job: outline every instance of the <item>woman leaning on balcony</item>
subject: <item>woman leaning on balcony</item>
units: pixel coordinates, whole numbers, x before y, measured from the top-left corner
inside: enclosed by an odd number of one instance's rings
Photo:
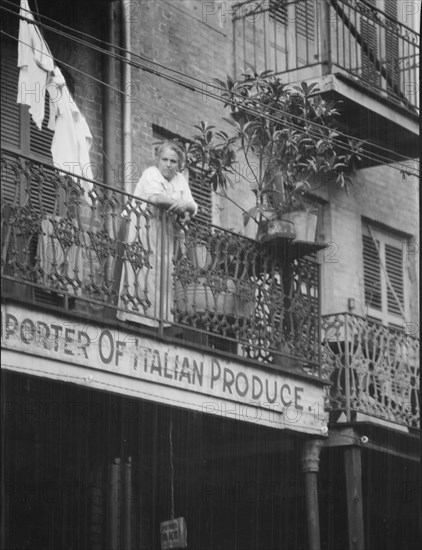
[[[156,149],[156,166],[149,167],[143,173],[136,187],[134,194],[135,198],[149,201],[153,206],[135,200],[126,205],[123,215],[128,225],[119,294],[119,310],[116,316],[122,320],[139,323],[150,326],[158,326],[158,319],[169,320],[173,297],[173,259],[175,232],[173,219],[177,218],[183,223],[196,214],[198,207],[193,198],[187,181],[181,172],[185,162],[184,154],[181,148],[172,142],[165,142]],[[161,288],[165,294],[162,298],[163,311],[160,311]]]

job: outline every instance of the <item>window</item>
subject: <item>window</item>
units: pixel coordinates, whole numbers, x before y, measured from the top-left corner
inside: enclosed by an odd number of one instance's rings
[[[315,62],[315,8],[314,3],[304,0],[294,3],[283,0],[270,0],[269,5],[269,16],[270,20],[269,31],[269,39],[271,63],[271,67],[277,72],[283,71],[311,64]]]
[[[45,115],[41,131],[37,128],[29,114],[29,107],[16,103],[19,72],[17,65],[17,42],[2,39],[1,47],[2,51],[1,60],[1,146],[7,150],[22,154],[45,163],[52,164],[51,147],[53,132],[47,128],[49,113],[49,107],[48,94],[41,94],[40,100],[45,101]],[[25,200],[26,194],[22,189],[17,193],[16,187],[18,183],[12,174],[5,173],[2,183],[2,190],[3,196],[12,202],[20,204]],[[54,189],[51,183],[51,193],[45,187],[42,192],[43,208],[45,213],[52,212],[54,204]],[[36,183],[34,180],[31,184],[31,196],[37,193],[35,187]],[[37,200],[34,200],[33,207],[37,210]]]
[[[17,155],[22,155],[31,159],[52,165],[51,145],[54,133],[47,128],[49,117],[49,104],[48,95],[41,89],[40,100],[45,102],[45,113],[41,132],[30,117],[28,105],[17,104],[19,70],[17,63],[17,40],[1,40],[1,47],[1,134],[1,148],[5,159],[10,160],[12,166],[16,161]],[[43,216],[43,221],[55,211],[57,194],[53,178],[45,178],[17,176],[14,169],[3,169],[1,185],[2,200],[15,207],[14,213],[27,209],[36,214]],[[23,250],[19,258],[22,270],[21,275],[24,279],[32,279],[35,273],[34,268],[40,243],[38,234],[28,236],[15,229],[13,233],[6,238],[10,239],[10,249]],[[43,303],[57,305],[66,299],[51,292],[29,287],[18,287],[20,295]],[[3,246],[9,243],[1,241]]]
[[[383,324],[396,327],[402,327],[407,315],[406,284],[403,257],[403,244],[407,241],[403,238],[393,236],[383,231],[376,229],[365,224],[363,228],[362,242],[363,248],[363,269],[366,313],[370,317],[383,322]]]
[[[184,174],[188,180],[192,194],[199,207],[196,218],[207,223],[212,223],[212,201],[211,186],[202,186],[198,175],[193,170],[188,174]],[[178,135],[157,126],[153,126],[153,143],[169,140],[177,140],[181,143],[184,143],[189,140],[184,139]]]
[[[362,78],[367,82],[377,86],[381,85],[396,94],[401,94],[400,89],[400,77],[399,34],[399,27],[393,22],[397,20],[397,0],[384,0],[384,11],[385,15],[377,11],[368,11],[366,14],[362,13],[360,26],[362,42]],[[376,8],[376,0],[368,0],[369,4]]]

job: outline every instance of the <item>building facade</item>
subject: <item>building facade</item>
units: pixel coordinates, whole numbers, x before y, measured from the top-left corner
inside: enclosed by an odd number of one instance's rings
[[[24,92],[46,106],[42,131],[37,130],[26,105],[17,104],[19,2],[2,3],[2,387],[3,396],[2,549],[142,549],[169,547],[162,521],[185,518],[188,548],[231,549],[414,549],[418,541],[419,350],[418,331],[418,115],[419,49],[417,4],[388,1],[324,1],[200,2],[191,0],[62,2],[40,1],[28,4],[74,99],[92,132],[91,161],[93,185],[82,175],[55,169],[50,149],[54,134],[46,127],[52,103],[41,84]],[[317,82],[323,97],[340,102],[341,132],[366,142],[349,194],[328,185],[312,198],[318,208],[317,242],[262,244],[244,231],[241,209],[253,201],[246,176],[235,181],[228,200],[191,179],[190,187],[201,209],[187,228],[132,195],[141,173],[154,162],[154,144],[166,139],[191,139],[200,120],[220,126],[223,114],[222,96],[212,79],[273,69],[286,83]],[[136,240],[128,242],[128,219],[136,218]],[[120,311],[132,312],[135,324],[119,320]],[[161,233],[152,232],[152,219],[159,216]],[[130,288],[129,277],[136,276],[139,286]]]

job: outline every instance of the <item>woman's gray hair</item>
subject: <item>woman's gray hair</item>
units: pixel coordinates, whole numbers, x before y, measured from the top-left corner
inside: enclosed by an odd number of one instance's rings
[[[155,155],[157,160],[160,158],[164,150],[168,148],[177,154],[178,158],[178,167],[179,171],[183,169],[186,161],[185,154],[183,150],[179,145],[174,142],[170,141],[166,141],[158,145],[155,149]]]

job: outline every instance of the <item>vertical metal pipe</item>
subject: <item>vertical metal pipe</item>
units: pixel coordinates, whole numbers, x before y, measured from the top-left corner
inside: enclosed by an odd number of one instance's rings
[[[319,468],[319,459],[321,451],[323,445],[323,441],[317,438],[306,440],[303,446],[301,460],[304,476],[306,511],[306,516],[308,536],[308,546],[309,550],[320,550],[319,504],[318,503],[318,492],[317,479]]]
[[[318,346],[318,375],[321,379],[322,375],[322,368],[321,361],[322,357],[321,350],[321,337],[322,325],[321,321],[322,309],[321,283],[321,265],[319,262],[317,265],[317,281],[318,303],[318,334],[317,338]]]
[[[351,389],[350,380],[351,373],[350,368],[349,340],[349,326],[348,328],[349,318],[347,313],[343,315],[345,320],[344,335],[345,357],[345,387],[346,413],[347,421],[349,422],[351,421],[350,390]]]
[[[258,72],[260,71],[260,67],[257,67],[257,47],[256,43],[257,39],[256,34],[256,26],[255,21],[252,22],[253,28],[253,49],[254,67],[254,71]]]
[[[320,540],[319,517],[317,481],[317,472],[305,472],[304,477],[304,484],[307,515],[308,542],[309,550],[320,550]]]
[[[169,239],[168,224],[171,223],[166,213],[163,209],[160,209],[158,214],[159,216],[159,225],[161,233],[156,244],[160,246],[161,266],[160,280],[159,282],[160,286],[159,305],[159,333],[162,337],[164,333],[164,316],[168,309],[164,307],[164,303],[173,298],[173,293],[169,297],[168,290],[170,287],[169,283],[168,285],[170,265],[174,259],[167,254],[166,246],[169,247]]]
[[[124,511],[123,534],[123,544],[124,550],[131,550],[131,515],[132,493],[132,464],[131,457],[129,457],[124,470],[124,493],[123,491],[124,499]]]
[[[232,30],[233,50],[233,73],[235,79],[237,76],[237,59],[236,38],[236,21],[235,16],[233,16],[232,21]]]
[[[9,499],[7,496],[5,481],[6,481],[6,455],[10,448],[7,439],[10,424],[6,425],[5,421],[6,417],[6,406],[7,392],[6,394],[7,383],[9,379],[7,374],[2,377],[1,392],[1,402],[2,424],[2,428],[1,439],[2,443],[1,447],[2,451],[1,472],[1,500],[2,504],[1,509],[1,523],[0,527],[1,531],[1,548],[7,548],[8,544],[8,534],[6,527],[8,524]]]
[[[246,60],[247,57],[246,52],[246,42],[247,44],[246,37],[246,32],[245,19],[246,18],[242,17],[242,22],[243,42],[243,51],[244,69],[244,73],[248,72],[247,71],[247,67]]]
[[[268,63],[270,62],[268,61],[269,55],[269,35],[268,31],[269,17],[269,10],[264,10],[263,13],[263,36],[264,58],[264,70],[268,70],[269,68]]]
[[[102,468],[99,466],[93,477],[93,482],[90,487],[89,494],[90,492],[90,514],[89,537],[89,546],[90,550],[101,550],[104,546],[104,530],[103,507],[103,496],[104,492],[103,481]]]
[[[122,135],[123,139],[122,148],[122,168],[123,190],[131,194],[133,190],[133,183],[127,180],[126,173],[130,173],[130,169],[132,161],[131,117],[132,119],[131,105],[132,95],[131,68],[130,64],[131,56],[131,31],[130,18],[131,0],[122,0],[122,46],[124,50],[124,56],[125,60],[122,63],[122,88],[124,93],[122,103]]]
[[[109,545],[105,545],[111,550],[119,550],[119,543],[120,539],[119,535],[120,519],[120,502],[121,492],[120,488],[121,474],[121,459],[116,457],[110,467],[109,500]]]
[[[110,55],[106,55],[103,60],[103,65],[104,79],[105,83],[103,104],[104,108],[103,122],[104,126],[104,182],[108,185],[113,186],[115,182],[114,166],[116,161],[116,129],[115,94],[113,88],[115,85],[115,63],[113,55],[115,50],[113,46],[115,39],[115,2],[110,2],[108,6],[108,14],[106,39],[110,44],[109,49]]]
[[[274,68],[275,72],[278,72],[278,65],[277,44],[277,21],[276,14],[274,14],[273,23],[273,28],[274,48]],[[285,42],[287,39],[287,26],[286,24],[285,37]],[[288,65],[286,62],[286,66],[288,69]],[[288,52],[287,48],[285,51]],[[287,52],[285,55],[287,56]]]
[[[364,550],[365,546],[364,541],[363,500],[362,491],[362,478],[361,455],[361,451],[360,447],[354,446],[347,446],[344,451],[345,469],[348,519],[349,541],[349,550]]]

